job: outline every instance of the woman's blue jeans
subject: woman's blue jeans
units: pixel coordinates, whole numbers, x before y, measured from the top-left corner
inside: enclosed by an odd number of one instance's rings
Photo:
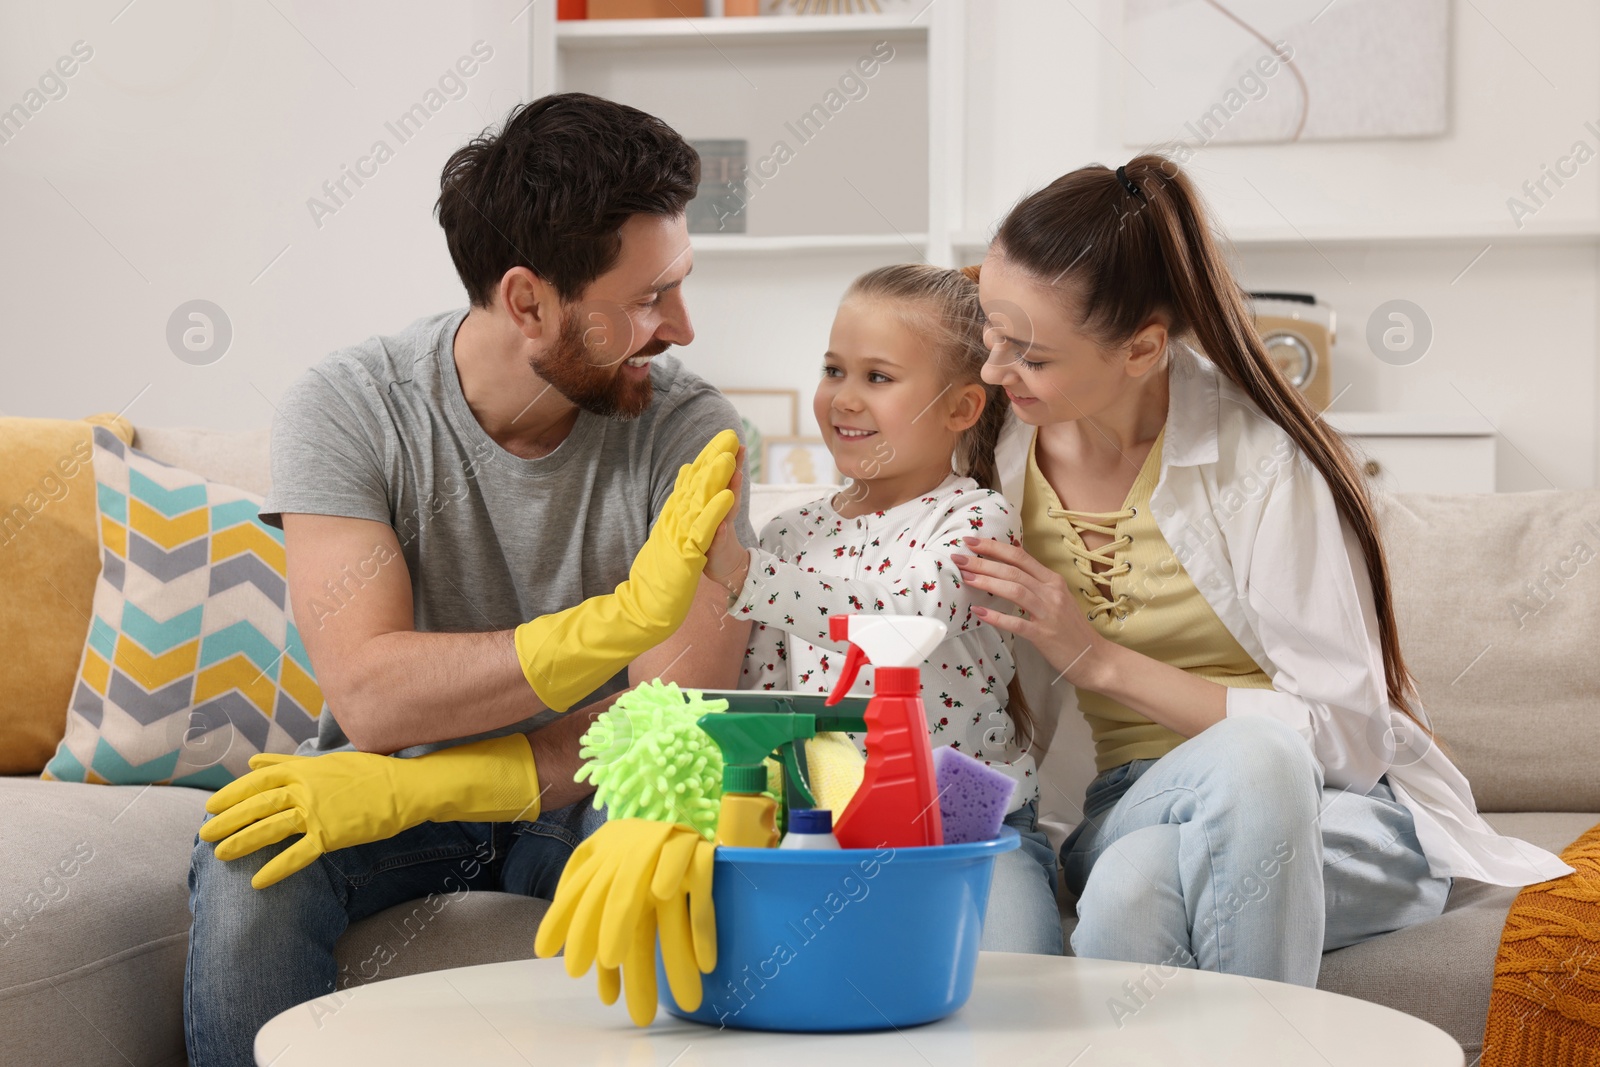
[[[1067,888],[1077,894],[1079,923],[1070,941],[1076,956],[1198,968],[1315,986],[1323,953],[1436,916],[1443,910],[1451,879],[1430,874],[1409,813],[1383,780],[1366,796],[1324,787],[1321,770],[1303,737],[1278,720],[1252,716],[1223,719],[1159,759],[1137,760],[1098,775],[1087,790],[1083,821],[1062,846],[1062,874]]]
[[[1033,800],[1006,816],[1005,824],[1017,830],[1022,840],[1019,848],[996,857],[980,948],[985,951],[998,951],[1061,955],[1064,951],[1061,916],[1057,900],[1057,860],[1045,834],[1037,827],[1037,801]]]
[[[251,876],[299,836],[233,861],[218,861],[213,844],[195,839],[189,877],[191,926],[184,989],[185,1028],[190,1067],[252,1065],[255,1033],[276,1014],[303,1002],[325,997],[331,1014],[341,1002],[333,995],[361,981],[384,977],[383,969],[418,936],[426,937],[426,921],[472,890],[495,890],[550,899],[571,852],[605,820],[587,801],[541,814],[537,821],[510,823],[423,823],[388,840],[327,853],[305,869],[265,889],[252,889]],[[350,924],[409,900],[417,902],[415,932],[409,918],[386,953],[374,955],[340,972],[333,949]],[[534,930],[526,931],[530,950]]]

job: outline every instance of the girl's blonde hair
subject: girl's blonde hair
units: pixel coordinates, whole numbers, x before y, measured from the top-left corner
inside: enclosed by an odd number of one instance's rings
[[[884,300],[898,307],[912,329],[931,340],[932,353],[949,384],[956,387],[976,384],[984,387],[985,399],[978,422],[962,433],[956,447],[956,472],[973,478],[982,487],[999,492],[1001,487],[994,454],[1007,409],[1007,400],[1002,387],[985,384],[980,375],[988,354],[984,341],[984,320],[979,303],[975,269],[957,270],[922,264],[900,264],[875,269],[858,277],[846,291],[845,298],[860,296]]]
[[[1001,489],[995,452],[1008,407],[1003,387],[985,384],[980,375],[989,354],[984,342],[985,323],[978,297],[977,268],[949,269],[923,264],[898,264],[875,269],[858,277],[845,292],[845,299],[857,296],[885,301],[903,317],[910,328],[929,339],[932,355],[951,387],[979,384],[985,391],[979,419],[959,436],[955,452],[957,472],[998,493]],[[1008,711],[1016,727],[1019,744],[1024,750],[1032,746],[1033,716],[1015,673],[1008,685]]]

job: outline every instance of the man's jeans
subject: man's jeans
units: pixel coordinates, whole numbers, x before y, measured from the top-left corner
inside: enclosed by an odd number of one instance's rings
[[[1062,846],[1062,871],[1067,887],[1080,897],[1072,947],[1077,956],[1199,968],[1315,986],[1322,954],[1441,914],[1452,880],[1431,874],[1410,814],[1382,779],[1367,795],[1323,787],[1322,772],[1303,737],[1273,718],[1225,718],[1157,760],[1136,760],[1098,775],[1087,791],[1084,820]]]
[[[189,876],[191,927],[184,990],[185,1030],[191,1067],[254,1064],[252,1045],[257,1031],[276,1014],[297,1004],[336,993],[358,981],[384,977],[383,970],[411,941],[391,941],[391,949],[338,971],[333,948],[350,924],[405,901],[418,901],[420,937],[428,936],[424,922],[473,890],[494,890],[551,899],[565,864],[577,845],[606,820],[585,801],[541,815],[537,821],[510,823],[424,823],[390,839],[328,853],[303,870],[261,891],[251,887],[251,876],[271,859],[299,839],[298,835],[228,863],[216,859],[213,844],[195,839]],[[530,950],[534,929],[526,931]]]

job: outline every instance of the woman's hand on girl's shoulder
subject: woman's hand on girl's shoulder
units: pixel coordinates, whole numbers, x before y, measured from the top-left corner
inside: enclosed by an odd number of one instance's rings
[[[975,605],[972,611],[980,620],[1033,643],[1047,662],[1071,684],[1093,689],[1091,682],[1102,657],[1094,655],[1107,640],[1088,623],[1065,579],[1032,557],[1020,546],[992,539],[969,536],[964,539],[973,556],[957,553],[951,556],[966,584],[1016,606],[1019,614],[1010,614]]]

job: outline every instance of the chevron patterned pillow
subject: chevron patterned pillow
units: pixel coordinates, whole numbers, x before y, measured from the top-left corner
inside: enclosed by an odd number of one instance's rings
[[[282,532],[259,522],[260,497],[149,458],[96,426],[93,451],[102,565],[63,740],[41,775],[44,779],[111,784],[173,784],[215,789],[248,771],[248,758],[259,752],[291,752],[314,732],[325,703],[289,610]]]

